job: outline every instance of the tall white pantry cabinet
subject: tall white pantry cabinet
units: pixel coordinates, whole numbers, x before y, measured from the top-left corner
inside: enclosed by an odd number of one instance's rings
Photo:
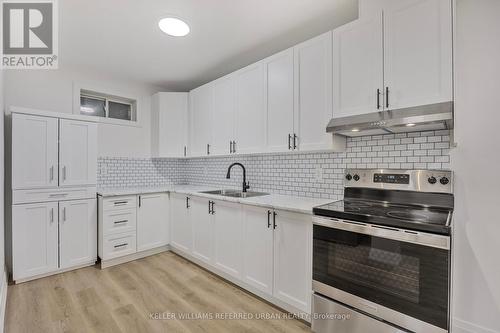
[[[71,269],[94,264],[97,258],[97,214],[96,191],[97,145],[97,124],[94,118],[67,114],[63,114],[12,107],[11,125],[10,166],[10,179],[11,191],[8,196],[7,243],[8,263],[12,278],[17,283]]]

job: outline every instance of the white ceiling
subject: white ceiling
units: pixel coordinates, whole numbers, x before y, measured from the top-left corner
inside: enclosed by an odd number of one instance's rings
[[[167,90],[186,91],[326,31],[357,18],[358,0],[129,0],[60,0],[60,66],[70,65],[90,68],[126,79],[160,86]],[[157,24],[159,19],[170,15],[180,17],[190,24],[191,32],[187,37],[175,38],[162,33]]]

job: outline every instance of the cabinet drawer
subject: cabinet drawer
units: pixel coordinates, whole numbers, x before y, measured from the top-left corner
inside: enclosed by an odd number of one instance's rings
[[[116,210],[131,209],[135,209],[136,207],[136,197],[135,195],[133,196],[124,196],[114,197],[104,198],[103,201],[103,211]]]
[[[136,252],[136,233],[134,232],[120,234],[104,236],[103,243],[103,258],[100,259],[106,260],[116,258],[127,255],[132,254]]]
[[[103,213],[103,218],[102,225],[103,235],[107,235],[128,232],[134,232],[136,229],[136,209],[129,209],[127,210],[107,211]]]
[[[90,187],[61,188],[47,189],[17,190],[13,190],[13,204],[17,204],[37,202],[48,202],[66,200],[70,200],[87,199],[96,198],[96,186]]]

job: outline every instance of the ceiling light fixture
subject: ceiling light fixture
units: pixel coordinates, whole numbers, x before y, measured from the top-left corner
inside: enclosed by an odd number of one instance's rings
[[[406,127],[413,127],[417,124],[413,123],[410,123],[406,124]]]
[[[160,29],[165,33],[171,36],[178,37],[186,36],[190,32],[190,28],[187,23],[177,18],[169,17],[160,20],[158,24]]]
[[[359,132],[360,130],[356,128],[354,129],[352,129],[351,132]]]

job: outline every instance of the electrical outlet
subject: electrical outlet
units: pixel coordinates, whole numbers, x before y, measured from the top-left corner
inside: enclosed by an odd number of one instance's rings
[[[106,164],[103,164],[101,167],[100,173],[103,175],[107,175],[108,173],[108,169]]]
[[[318,165],[315,167],[314,174],[315,181],[319,182],[323,180],[323,170],[321,166],[319,165]]]

